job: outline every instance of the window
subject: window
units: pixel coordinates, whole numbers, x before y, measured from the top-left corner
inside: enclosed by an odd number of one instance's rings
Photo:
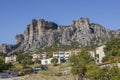
[[[45,64],[47,64],[47,61],[45,61]]]

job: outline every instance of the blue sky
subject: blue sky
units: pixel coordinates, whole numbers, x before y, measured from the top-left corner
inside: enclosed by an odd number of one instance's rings
[[[26,29],[26,25],[31,23],[31,21],[33,18],[38,19],[44,18],[45,20],[52,21],[60,25],[70,25],[72,21],[73,20],[78,19],[82,17],[89,17],[91,24],[92,22],[100,24],[109,29],[120,29],[120,0],[0,0],[0,44],[5,43],[10,44],[14,44],[15,42],[15,35],[18,34],[24,33],[25,29]]]

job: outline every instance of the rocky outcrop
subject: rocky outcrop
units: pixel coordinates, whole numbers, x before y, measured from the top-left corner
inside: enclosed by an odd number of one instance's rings
[[[110,39],[110,35],[109,30],[105,28],[100,25],[96,24],[93,24],[89,23],[89,19],[87,18],[82,18],[78,20],[74,20],[72,25],[71,26],[71,27],[64,29],[62,36],[63,40],[62,39],[62,44],[66,44],[66,45],[74,41],[79,43],[80,48],[81,47],[93,45],[101,45],[105,43],[106,41]]]
[[[11,45],[5,44],[1,44],[0,47],[0,52],[6,54],[10,53],[11,52],[19,47],[19,45]]]
[[[120,38],[120,29],[116,30],[111,31],[112,37],[113,38]]]
[[[88,18],[81,18],[77,20],[74,20],[71,25],[67,26],[60,26],[53,22],[50,22],[46,21],[43,19],[38,20],[34,19],[32,20],[32,24],[27,25],[27,27],[24,33],[25,34],[22,34],[16,35],[16,45],[17,47],[13,50],[20,50],[29,51],[33,51],[37,49],[47,47],[45,46],[50,46],[57,42],[59,42],[63,45],[70,45],[74,42],[77,42],[80,48],[81,47],[82,47],[94,45],[102,45],[104,44],[114,36],[114,38],[120,37],[120,30],[112,31],[109,30],[102,26],[98,24],[90,23]],[[7,48],[6,49],[4,45],[3,47],[2,45],[2,49],[0,49],[5,51]],[[11,52],[13,49],[11,48],[10,48]],[[3,48],[4,47],[4,50]]]
[[[22,34],[18,34],[18,36],[17,34],[15,38],[16,40],[16,44],[21,44],[24,40],[24,35]]]
[[[37,49],[44,46],[45,46],[48,42],[50,46],[53,42],[51,42],[53,41],[49,42],[49,39],[55,39],[51,36],[55,35],[53,33],[56,29],[57,31],[58,25],[52,22],[45,21],[44,19],[38,20],[38,21],[34,19],[32,20],[32,24],[29,24],[27,27],[27,28],[24,33],[24,40],[23,45],[25,45],[25,50],[32,49],[32,50]]]

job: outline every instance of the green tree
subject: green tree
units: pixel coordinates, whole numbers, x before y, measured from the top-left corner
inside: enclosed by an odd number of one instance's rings
[[[37,58],[36,58],[34,62],[40,64],[41,64],[41,60]]]
[[[106,66],[102,68],[104,75],[100,76],[103,77],[103,80],[118,80],[118,77],[120,80],[120,70],[117,65],[113,65],[109,66]],[[101,78],[100,77],[100,79],[101,79]]]
[[[11,62],[7,63],[5,63],[4,58],[4,56],[0,56],[0,72],[4,70],[11,70],[11,69],[13,65]]]
[[[22,64],[24,68],[26,65],[29,65],[33,63],[32,58],[32,56],[27,53],[23,54],[19,54],[17,57],[17,61],[21,64]]]
[[[84,80],[85,77],[89,79],[90,80],[119,80],[120,78],[120,70],[117,65],[113,64],[108,64],[111,66],[105,65],[107,66],[102,66],[102,67],[96,64],[93,58],[91,58],[86,49],[82,49],[81,52],[76,55],[72,54],[74,55],[70,56],[69,60],[71,63],[71,68],[72,66],[71,71],[71,73],[76,76],[76,80]],[[119,60],[119,56],[114,58],[112,55],[113,60],[112,58],[112,60],[117,61]]]
[[[14,65],[10,62],[8,63],[6,63],[7,68],[11,71],[11,70],[13,66]]]
[[[98,65],[94,64],[90,64],[88,65],[87,66],[87,70],[86,74],[89,79],[92,80],[106,80],[102,78],[104,78],[103,75],[104,77],[104,72]]]
[[[5,66],[4,60],[2,56],[0,56],[0,70],[1,72],[4,68],[4,64]]]
[[[58,61],[59,60],[55,57],[51,60],[51,64],[52,62],[54,66],[57,65]]]
[[[106,55],[103,59],[103,63],[105,61],[109,61],[109,60],[116,62],[120,62],[120,42],[120,38],[116,38],[118,39],[113,39],[109,41],[106,43],[106,47],[104,49],[105,55]],[[114,58],[117,58],[115,57],[119,58],[118,60]],[[115,60],[116,60],[117,61],[115,61]]]
[[[87,65],[95,63],[93,58],[91,58],[91,57],[87,50],[86,49],[82,49],[81,52],[76,55],[74,53],[71,57],[70,55],[69,61],[71,62],[71,68],[72,66],[71,73],[76,76],[76,80],[79,78],[82,79],[86,77],[87,69]]]

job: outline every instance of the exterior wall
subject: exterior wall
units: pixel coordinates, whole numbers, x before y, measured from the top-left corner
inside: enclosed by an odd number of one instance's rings
[[[40,54],[32,54],[32,58],[33,56],[32,61],[36,61],[34,60],[38,58],[39,60],[41,56],[40,55]]]
[[[104,56],[105,58],[104,49],[105,45],[101,46],[96,49],[96,55],[98,55],[98,63],[102,63],[102,60]]]
[[[53,57],[62,58],[68,59],[68,58],[71,54],[71,52],[55,52],[54,54],[53,52]]]
[[[41,64],[44,65],[51,64],[51,60],[54,58],[51,58],[47,59],[43,59],[41,60]]]
[[[41,54],[41,55],[44,60],[47,56],[47,53],[43,53],[45,54]]]
[[[16,56],[14,54],[13,56],[5,57],[5,63],[14,62],[16,61]]]
[[[56,53],[53,53],[53,57],[59,57],[59,53],[58,52],[54,52]]]
[[[70,57],[71,53],[72,52],[65,52],[65,58],[66,60]]]
[[[47,55],[48,54],[32,54],[33,60],[32,58],[33,61],[38,58],[39,59],[45,59]]]
[[[32,57],[35,58],[40,58],[40,54],[33,54]]]
[[[65,56],[65,52],[59,52],[59,56],[60,58],[64,58]]]
[[[61,62],[61,58],[62,59],[68,60],[68,59],[71,54],[71,52],[55,52],[54,54],[53,52],[53,57],[57,57],[58,59],[58,64],[62,63]]]

